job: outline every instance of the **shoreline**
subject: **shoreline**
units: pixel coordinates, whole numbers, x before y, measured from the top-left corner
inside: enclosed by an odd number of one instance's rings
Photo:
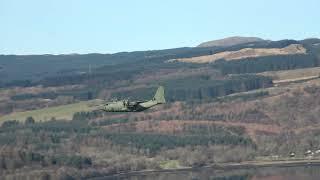
[[[135,171],[119,173],[117,174],[99,177],[91,178],[93,180],[97,180],[105,178],[118,177],[125,177],[129,176],[146,175],[156,173],[171,173],[184,171],[188,171],[202,169],[208,168],[207,169],[213,168],[215,170],[221,170],[226,171],[224,170],[246,169],[258,168],[269,167],[289,167],[310,166],[320,166],[320,159],[304,159],[302,160],[287,160],[265,161],[249,161],[238,163],[219,163],[210,165],[195,167],[171,168],[173,169],[163,169],[155,170],[157,169],[149,170]]]

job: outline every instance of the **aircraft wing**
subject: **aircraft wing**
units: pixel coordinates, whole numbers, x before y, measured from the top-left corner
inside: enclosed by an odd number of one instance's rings
[[[133,102],[129,102],[128,106],[131,107],[135,107],[141,103],[146,102],[144,101],[131,101]]]

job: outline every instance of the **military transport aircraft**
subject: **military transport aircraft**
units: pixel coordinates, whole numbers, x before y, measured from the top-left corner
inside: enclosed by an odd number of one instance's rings
[[[156,93],[153,98],[154,99],[142,101],[134,101],[124,100],[107,102],[107,103],[99,107],[98,109],[101,110],[108,112],[138,112],[143,111],[152,107],[159,104],[163,104],[167,101],[165,101],[164,92],[164,88],[161,86],[159,86],[159,87],[156,92]]]

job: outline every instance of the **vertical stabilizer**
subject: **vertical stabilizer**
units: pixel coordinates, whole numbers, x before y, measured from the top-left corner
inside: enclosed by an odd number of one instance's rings
[[[162,104],[166,102],[165,99],[164,88],[163,86],[159,86],[159,88],[157,90],[153,100],[155,100],[158,104]]]

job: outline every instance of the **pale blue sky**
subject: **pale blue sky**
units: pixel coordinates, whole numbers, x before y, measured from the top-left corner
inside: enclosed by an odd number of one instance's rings
[[[302,39],[308,37],[320,37],[320,14],[319,10],[320,0],[160,0],[156,1],[148,0],[0,0],[0,54],[41,54],[52,53],[56,54],[69,53],[112,53],[122,51],[151,50],[190,46],[195,46],[204,41],[238,35],[243,36],[257,36],[263,38],[275,40],[290,38],[291,39]]]

